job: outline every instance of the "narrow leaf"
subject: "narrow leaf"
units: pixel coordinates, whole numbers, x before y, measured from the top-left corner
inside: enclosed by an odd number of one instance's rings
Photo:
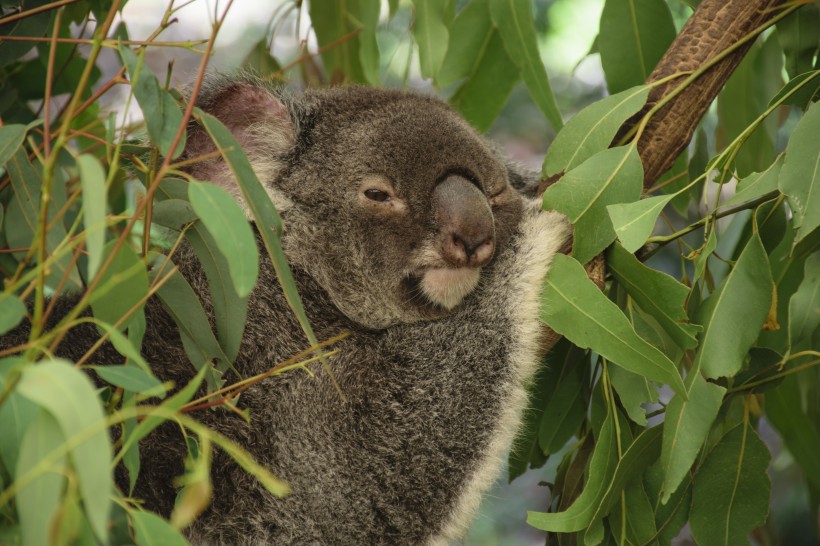
[[[789,303],[789,346],[791,351],[798,350],[807,342],[811,343],[812,336],[820,324],[820,253],[815,252],[808,256],[805,262],[804,276],[798,289],[791,297]]]
[[[557,452],[578,430],[585,416],[586,408],[584,381],[587,375],[586,370],[588,363],[583,361],[584,352],[571,344],[566,342],[565,350],[557,354],[563,358],[557,362],[550,360],[548,367],[552,390],[546,402],[538,431],[538,442],[543,454],[546,455]]]
[[[259,268],[259,257],[253,232],[241,208],[227,191],[212,184],[192,181],[189,185],[189,196],[191,204],[226,260],[237,294],[241,297],[247,296],[253,288],[257,280]]]
[[[426,78],[435,78],[443,62],[446,53],[449,36],[448,26],[452,18],[452,2],[441,0],[413,0],[415,15],[413,30],[414,39],[418,45],[420,67],[422,76]]]
[[[610,244],[616,237],[606,206],[611,204],[637,201],[642,190],[643,168],[635,144],[605,150],[593,156],[566,174],[556,183],[548,188],[543,197],[543,207],[547,210],[557,210],[567,215],[574,225],[575,229],[573,256],[582,263],[586,263]]]
[[[663,441],[661,460],[664,476],[662,491],[662,502],[666,503],[688,473],[697,456],[719,410],[726,389],[715,384],[707,382],[697,371],[692,371],[689,379],[688,400],[684,400],[681,396],[673,397],[666,409],[666,416],[663,427]]]
[[[558,134],[548,149],[541,172],[548,176],[573,169],[594,155],[608,148],[623,122],[638,111],[645,104],[649,91],[649,86],[637,86],[600,100],[585,108],[575,115]]]
[[[642,376],[618,366],[610,366],[608,370],[610,379],[627,414],[634,422],[642,426],[647,426],[646,414],[642,405],[648,403],[658,401],[658,391]]]
[[[786,149],[786,157],[779,178],[779,188],[787,197],[794,214],[793,226],[798,229],[795,241],[796,245],[820,225],[820,141],[817,137],[820,132],[820,103],[816,103],[811,106],[798,123],[790,137]]]
[[[88,439],[78,445],[70,452],[70,458],[77,477],[79,488],[89,521],[97,538],[106,544],[108,533],[108,517],[111,507],[112,479],[111,464],[111,442],[106,428],[102,424],[106,418],[96,395],[95,388],[88,377],[69,362],[60,360],[52,360],[23,368],[17,391],[47,410],[58,422],[65,438],[83,437]]]
[[[727,546],[746,543],[749,532],[765,523],[769,508],[770,481],[767,472],[770,456],[768,449],[751,427],[739,425],[724,435],[698,470],[694,480],[692,508],[690,519],[692,535],[700,546],[722,545]]]
[[[145,266],[136,253],[127,243],[121,245],[116,249],[117,241],[112,239],[103,249],[103,259],[105,260],[116,250],[116,254],[108,267],[103,271],[97,284],[89,298],[90,303],[95,317],[101,321],[110,324],[115,324],[132,309],[140,307],[140,301],[149,290],[148,277]],[[126,328],[129,321],[127,319],[120,327],[121,331]]]
[[[755,233],[750,239],[734,266],[720,287],[705,301],[698,314],[699,321],[704,327],[694,366],[701,370],[707,378],[733,376],[740,368],[746,355],[758,336],[769,312],[772,299],[772,279],[768,260],[759,234]]]
[[[94,279],[103,258],[103,248],[105,243],[106,207],[105,173],[99,162],[93,155],[83,154],[77,158],[77,165],[79,169],[83,192],[82,197],[82,206],[86,237],[86,249],[88,253],[88,262],[87,279]]]
[[[24,140],[26,132],[26,126],[18,124],[11,124],[0,127],[0,168],[15,154],[22,144]]]
[[[540,57],[530,3],[526,0],[490,0],[490,8],[493,21],[500,32],[508,55],[518,67],[534,101],[540,108],[556,131],[561,129],[563,121],[552,91],[546,71]]]
[[[0,335],[4,334],[17,326],[26,315],[27,310],[25,304],[12,294],[0,293]]]
[[[92,369],[105,381],[129,391],[140,393],[159,388],[162,384],[154,375],[146,372],[139,367],[126,365],[109,365],[105,366],[87,366]]]
[[[621,310],[605,296],[589,278],[580,263],[568,256],[556,255],[542,294],[541,319],[558,333],[565,336],[580,347],[589,347],[614,363],[650,379],[670,385],[675,392],[684,394],[685,390],[681,377],[674,364],[662,353],[638,336]]]
[[[657,63],[666,51],[676,36],[675,26],[668,5],[662,0],[606,0],[601,16],[598,40],[601,62],[610,92],[617,93],[632,86],[645,82]]]
[[[693,349],[697,344],[695,336],[700,329],[698,325],[688,324],[688,317],[684,306],[689,294],[688,288],[667,274],[644,265],[632,254],[616,243],[610,249],[607,255],[607,266],[616,278],[643,310],[652,315],[671,338],[683,349]]]

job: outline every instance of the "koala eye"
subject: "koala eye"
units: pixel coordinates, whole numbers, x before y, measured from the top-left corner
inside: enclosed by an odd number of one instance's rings
[[[390,200],[389,194],[383,191],[373,188],[364,190],[364,195],[369,199],[373,201],[380,202],[385,202]]]

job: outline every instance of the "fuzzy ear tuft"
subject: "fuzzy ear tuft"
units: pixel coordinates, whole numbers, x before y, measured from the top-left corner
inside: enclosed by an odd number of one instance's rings
[[[220,78],[205,85],[198,103],[199,108],[220,120],[231,132],[245,152],[257,176],[280,212],[286,211],[292,203],[273,184],[283,165],[284,158],[293,148],[296,142],[296,129],[289,110],[284,101],[260,83],[244,80],[234,81]],[[197,179],[209,181],[222,187],[231,193],[250,219],[250,212],[230,169],[220,156],[192,164],[188,171]],[[206,131],[199,126],[190,131],[184,157],[191,159],[214,152],[216,148]]]

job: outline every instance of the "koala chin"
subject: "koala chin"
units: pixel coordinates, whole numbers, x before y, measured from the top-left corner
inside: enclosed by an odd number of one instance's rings
[[[571,234],[565,217],[542,209],[533,195],[538,178],[509,164],[448,105],[437,98],[399,90],[343,86],[291,94],[246,77],[215,76],[205,84],[197,106],[220,119],[239,141],[284,220],[282,241],[307,314],[319,340],[350,331],[329,364],[332,377],[318,364],[311,375],[298,369],[261,381],[243,393],[236,405],[249,415],[249,422],[229,411],[204,410],[194,417],[240,444],[275,475],[290,484],[291,494],[278,499],[218,449],[212,463],[213,500],[205,512],[185,531],[193,544],[326,544],[330,545],[445,544],[463,537],[485,492],[500,474],[526,405],[526,387],[541,357],[540,291],[551,260]],[[259,283],[250,296],[243,339],[233,367],[242,378],[261,373],[306,348],[307,342],[262,248]],[[133,495],[149,509],[168,517],[176,499],[175,479],[184,473],[185,439],[170,421],[140,442],[141,470]],[[157,300],[146,306],[147,329],[142,350],[159,378],[184,386],[194,374],[173,322]],[[191,124],[183,159],[205,156],[209,159],[188,163],[191,177],[221,185],[242,201],[235,181],[204,130]],[[193,251],[184,245],[172,258],[209,311],[211,307],[207,278]],[[94,327],[74,329],[60,348],[67,357],[79,357],[98,335]],[[119,361],[111,347],[96,352],[97,363]],[[128,492],[127,475],[119,468],[118,482]]]

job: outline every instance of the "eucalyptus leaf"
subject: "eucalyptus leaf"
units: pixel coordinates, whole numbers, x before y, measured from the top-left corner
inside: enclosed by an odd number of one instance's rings
[[[428,78],[434,78],[438,73],[445,58],[449,36],[448,27],[454,16],[454,2],[447,0],[412,0],[415,12],[413,31],[414,38],[418,46],[420,67],[422,76]]]
[[[134,530],[137,546],[188,546],[189,544],[180,532],[173,527],[164,519],[150,512],[133,510],[130,513],[131,522]]]
[[[608,148],[620,127],[627,119],[639,111],[646,101],[649,91],[649,86],[636,86],[596,102],[586,107],[569,120],[550,145],[543,164],[542,173],[548,176],[573,169],[594,155]]]
[[[574,225],[575,233],[573,249],[573,256],[582,263],[586,263],[617,238],[606,208],[610,204],[638,201],[642,189],[643,169],[635,144],[625,146],[608,149],[598,153],[567,173],[556,183],[549,187],[543,196],[543,208],[547,210],[557,210],[567,215]]]
[[[647,426],[646,412],[641,405],[658,401],[658,392],[647,379],[640,375],[618,366],[609,366],[608,371],[611,382],[628,416],[636,423],[642,426]]]
[[[566,337],[580,347],[589,347],[614,363],[626,369],[658,382],[668,384],[677,393],[685,393],[684,384],[674,364],[662,353],[638,336],[621,310],[601,293],[597,286],[588,278],[582,266],[573,258],[559,254],[554,259],[542,294],[541,319],[558,333]]]
[[[782,104],[797,106],[802,109],[806,109],[811,103],[817,99],[820,92],[820,70],[811,70],[795,76],[771,99],[768,106],[771,106],[783,100]]]
[[[63,360],[51,360],[23,368],[17,388],[18,392],[48,411],[59,424],[64,437],[69,440],[83,438],[70,452],[70,459],[75,472],[87,516],[97,538],[105,544],[108,536],[108,518],[110,510],[113,479],[111,468],[111,442],[104,424],[105,416],[96,396],[96,390],[89,378],[71,363]]]
[[[688,399],[685,400],[679,395],[672,398],[667,407],[663,430],[663,442],[661,454],[661,462],[664,476],[661,499],[665,505],[689,472],[701,448],[718,413],[726,389],[704,379],[697,370],[693,370],[687,378],[688,388]]]
[[[83,154],[77,158],[77,165],[79,169],[82,188],[82,207],[84,219],[86,238],[86,249],[88,253],[88,260],[87,279],[93,279],[97,272],[102,261],[105,242],[106,212],[106,203],[105,172],[97,159],[89,154]]]
[[[558,452],[572,436],[577,433],[584,419],[586,411],[585,381],[587,377],[588,360],[584,361],[585,352],[568,342],[562,342],[562,347],[556,347],[558,360],[549,359],[548,369],[551,391],[545,401],[538,431],[538,442],[542,453],[546,455]]]
[[[126,243],[118,245],[118,240],[112,240],[103,248],[103,264],[113,252],[114,256],[107,268],[101,272],[96,286],[91,293],[89,300],[95,317],[101,321],[110,324],[115,324],[131,310],[141,308],[144,303],[139,303],[149,291],[148,276],[145,266],[132,248]],[[128,319],[118,327],[123,331],[128,325]]]
[[[14,156],[17,151],[23,143],[27,130],[26,125],[14,124],[10,124],[0,127],[0,167],[2,167],[10,158]]]
[[[4,334],[17,326],[26,315],[27,311],[25,304],[18,298],[11,294],[5,293],[0,293],[0,335]]]
[[[600,20],[598,42],[602,65],[610,92],[617,93],[632,86],[641,84],[646,81],[657,63],[669,47],[677,34],[669,7],[663,0],[606,0]]]
[[[473,0],[466,5],[455,17],[449,29],[449,40],[441,67],[437,76],[437,84],[444,86],[449,86],[470,75],[480,63],[482,56],[490,52],[488,46],[492,36],[497,32],[491,20],[489,8],[489,0]]]
[[[552,91],[547,74],[539,54],[533,18],[529,0],[490,0],[490,8],[492,19],[501,36],[507,53],[520,70],[522,78],[530,92],[533,101],[537,104],[556,131],[560,130],[563,125],[563,121]]]
[[[786,157],[779,178],[779,188],[787,197],[794,214],[793,224],[797,231],[795,244],[803,239],[820,225],[820,141],[817,137],[820,132],[820,104],[814,103],[800,120],[791,135],[786,148]]]
[[[690,523],[693,536],[699,545],[705,546],[718,545],[730,545],[746,543],[749,532],[765,523],[769,508],[770,481],[767,472],[770,456],[769,451],[753,429],[745,425],[739,425],[724,435],[698,470],[694,480],[692,507]]]
[[[630,203],[608,205],[607,209],[609,216],[618,238],[625,249],[632,253],[640,249],[649,237],[654,229],[658,217],[665,207],[677,194],[650,197]]]
[[[783,162],[784,156],[780,155],[774,163],[762,173],[753,173],[739,181],[734,195],[721,204],[721,208],[728,208],[739,204],[745,202],[753,200],[768,194],[778,189],[778,182]]]
[[[794,77],[803,72],[816,68],[813,61],[818,52],[818,45],[820,41],[820,6],[807,4],[777,23],[777,37],[785,55],[786,62],[785,67],[790,76]]]
[[[767,256],[759,236],[756,232],[748,242],[734,266],[720,287],[705,301],[698,314],[698,320],[704,327],[695,361],[695,367],[701,370],[707,378],[734,376],[740,368],[746,355],[758,336],[770,310],[773,283]]]
[[[153,390],[160,387],[161,383],[154,375],[147,372],[136,366],[122,365],[110,365],[106,366],[88,366],[88,368],[93,369],[97,374],[101,378],[105,381],[129,391],[140,393]]]
[[[225,258],[237,294],[241,297],[247,296],[256,284],[259,270],[259,257],[254,235],[242,209],[227,191],[215,185],[201,182],[190,182],[189,187],[189,196],[191,204],[210,235]]]
[[[798,289],[789,300],[789,346],[792,351],[799,348],[806,343],[810,344],[812,336],[820,324],[820,274],[820,253],[816,252],[808,256],[805,262],[805,270],[803,279]]]

